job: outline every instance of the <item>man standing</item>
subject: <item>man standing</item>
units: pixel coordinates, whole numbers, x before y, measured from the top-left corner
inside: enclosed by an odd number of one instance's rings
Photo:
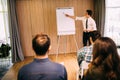
[[[89,38],[90,40],[89,36],[93,30],[94,31],[97,30],[95,20],[91,17],[92,15],[92,11],[90,10],[86,10],[86,12],[85,16],[81,17],[68,15],[69,14],[65,14],[66,16],[76,20],[81,20],[83,24],[83,46],[87,46],[87,42],[89,41],[89,45],[90,45],[90,41]]]
[[[45,34],[38,34],[33,38],[32,42],[32,46],[35,53],[36,54],[34,60],[30,63],[26,65],[23,66],[19,71],[18,76],[18,80],[67,80],[67,73],[65,67],[63,65],[50,61],[48,57],[49,50],[51,49],[50,42],[50,38]]]

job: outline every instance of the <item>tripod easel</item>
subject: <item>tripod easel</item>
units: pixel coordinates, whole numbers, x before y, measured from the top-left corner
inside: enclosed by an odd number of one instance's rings
[[[62,35],[58,35],[58,43],[57,41],[58,44],[56,57],[56,62],[58,58],[59,50],[60,40],[61,36],[64,36]],[[78,47],[77,42],[75,36],[75,34],[72,35],[75,42],[75,44],[78,51]],[[66,36],[67,36],[67,35],[66,34]],[[69,35],[68,34],[68,36],[69,36]],[[66,53],[65,54],[66,56]]]

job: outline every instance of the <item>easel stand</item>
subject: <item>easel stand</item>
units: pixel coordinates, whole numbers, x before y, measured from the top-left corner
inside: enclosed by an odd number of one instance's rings
[[[58,43],[57,41],[58,44],[56,57],[56,62],[58,60],[59,48],[60,44],[60,40],[61,36],[64,36],[62,35],[58,35]],[[77,42],[75,36],[76,35],[72,35],[75,42],[75,44],[78,51],[78,47]],[[66,37],[67,35],[63,35]],[[66,56],[66,51],[65,54]],[[70,35],[68,35],[68,36],[69,36]],[[66,49],[66,46],[65,47]]]

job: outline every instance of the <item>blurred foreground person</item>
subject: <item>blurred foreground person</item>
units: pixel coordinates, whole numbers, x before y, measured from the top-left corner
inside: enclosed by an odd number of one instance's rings
[[[93,53],[93,59],[91,63],[89,64],[89,68],[85,74],[84,75],[82,79],[83,80],[120,80],[120,58],[118,54],[116,45],[113,40],[107,37],[102,37],[98,39],[97,39],[94,44],[93,46],[93,50],[92,55]]]
[[[19,71],[18,76],[18,80],[67,80],[67,73],[65,67],[63,65],[50,61],[48,57],[49,51],[51,49],[50,42],[50,37],[49,39],[48,35],[44,34],[38,34],[33,38],[32,42],[32,46],[35,53],[36,54],[34,60],[30,63],[26,65],[23,66]]]

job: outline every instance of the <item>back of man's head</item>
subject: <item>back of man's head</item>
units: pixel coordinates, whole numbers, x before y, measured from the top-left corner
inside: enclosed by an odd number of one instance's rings
[[[45,55],[48,50],[50,46],[50,37],[49,39],[48,35],[44,34],[38,34],[33,38],[32,42],[32,46],[34,51],[35,51],[36,55]]]
[[[86,10],[87,14],[91,16],[92,16],[92,10]]]
[[[93,42],[97,39],[101,37],[101,36],[100,32],[96,30],[97,31],[93,31],[90,36],[91,37]]]

